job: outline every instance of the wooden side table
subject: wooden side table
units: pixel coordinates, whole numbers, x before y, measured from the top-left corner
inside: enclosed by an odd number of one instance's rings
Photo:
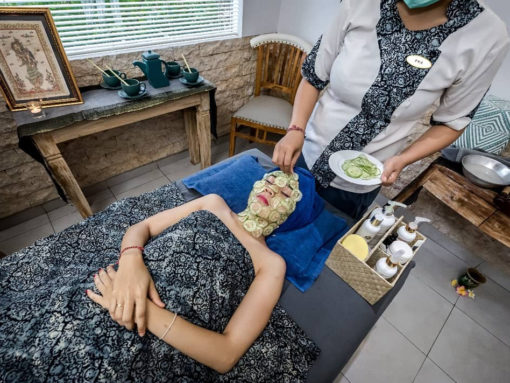
[[[177,80],[172,80],[169,87],[155,89],[146,83],[150,97],[134,101],[126,101],[119,97],[116,92],[102,89],[83,92],[84,104],[59,108],[45,109],[46,115],[42,120],[34,120],[28,111],[17,112],[15,116],[18,126],[18,135],[21,140],[31,139],[42,156],[47,167],[66,195],[84,218],[92,215],[92,210],[72,172],[57,145],[60,143],[180,110],[184,110],[184,120],[191,161],[194,165],[200,162],[202,169],[211,165],[210,110],[209,92],[216,88],[208,81],[196,88],[187,88]]]
[[[495,197],[497,193],[489,189],[482,188],[471,183],[462,175],[444,166],[437,163],[433,163],[418,177],[393,199],[400,202],[404,202],[413,198],[423,188],[464,218],[476,226],[483,232],[505,245],[510,248],[510,217],[502,213],[493,203]]]

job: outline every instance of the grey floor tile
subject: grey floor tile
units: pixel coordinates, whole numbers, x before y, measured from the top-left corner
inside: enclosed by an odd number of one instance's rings
[[[94,213],[103,209],[107,206],[115,201],[115,197],[111,190],[107,189],[104,189],[93,195],[86,197],[89,203],[93,212]],[[67,204],[59,208],[53,210],[48,213],[49,218],[52,223],[57,220],[73,214],[78,214],[77,209],[71,204]],[[69,222],[69,219],[63,221]]]
[[[82,188],[83,192],[86,197],[97,194],[103,191],[108,189],[108,185],[106,180],[95,184]]]
[[[7,254],[10,254],[32,244],[37,240],[45,237],[49,235],[54,234],[53,226],[49,223],[43,225],[29,230],[20,235],[11,238],[4,241],[0,242],[0,250]]]
[[[443,233],[441,232],[432,225],[428,223],[420,224],[419,230],[424,236],[440,245],[451,253],[464,261],[471,267],[479,265],[484,260],[476,256],[466,248]],[[413,213],[405,209],[401,209],[398,211],[403,213],[405,222],[411,222],[416,217]],[[466,221],[467,226],[471,224]]]
[[[410,274],[405,284],[402,289],[383,314],[386,319],[426,355],[429,352],[435,340],[439,334],[450,313],[453,308],[453,304],[448,301],[432,289],[415,277],[414,274]]]
[[[137,196],[143,194],[143,193],[152,191],[156,189],[169,183],[170,181],[166,177],[162,177],[157,179],[129,190],[122,193],[116,195],[118,201],[124,198]]]
[[[148,183],[158,179],[165,176],[160,169],[156,168],[147,171],[146,173],[140,174],[132,178],[124,180],[123,182],[110,186],[110,190],[112,191],[115,196],[117,196],[127,191]]]
[[[454,308],[440,335],[436,341],[428,357],[455,381],[461,383],[499,383],[507,382],[510,375],[510,348],[458,309]]]
[[[428,358],[427,358],[424,363],[415,379],[413,383],[455,383],[450,377],[435,364]]]
[[[45,214],[46,212],[42,206],[36,206],[31,208],[30,208],[23,211],[7,217],[0,219],[0,230],[5,230],[9,228],[23,223],[27,221]]]
[[[148,173],[157,168],[157,162],[152,163],[148,164],[129,171],[123,173],[119,175],[113,177],[107,180],[106,181],[107,186],[110,187],[114,186],[118,184],[123,183],[128,180],[142,176]]]
[[[77,213],[77,211],[75,207],[71,204],[66,204],[66,205],[48,212],[48,214],[49,218],[52,222],[56,220],[72,214]]]
[[[191,164],[189,158],[184,158],[168,164],[160,168],[161,170],[170,180],[175,181],[179,180],[200,170],[200,164],[195,165]]]
[[[460,298],[457,302],[456,306],[472,319],[482,326],[510,347],[510,292],[491,280],[489,279],[486,283],[478,287],[474,291],[476,295],[474,300],[464,298]]]
[[[336,378],[333,383],[350,383],[350,382],[341,372]]]
[[[24,222],[17,225],[11,227],[5,230],[0,231],[0,242],[11,238],[24,233],[28,231],[44,225],[50,223],[49,219],[47,214],[43,214]]]
[[[414,258],[416,266],[411,273],[453,304],[459,299],[457,294],[450,284],[451,280],[456,278],[467,269],[468,265],[462,260],[452,254],[441,246],[429,239],[424,244],[417,253]]]
[[[498,264],[488,263],[490,262],[485,262],[478,266],[478,270],[487,277],[491,279],[506,289],[510,291],[510,275],[502,271]],[[510,263],[510,258],[509,261]]]
[[[59,208],[63,207],[67,205],[67,202],[66,202],[60,198],[58,198],[53,200],[52,200],[44,204],[43,205],[44,210],[49,213],[50,212]]]
[[[173,163],[180,160],[187,159],[189,160],[190,159],[189,152],[187,149],[183,151],[178,153],[177,153],[156,161],[156,163],[159,168],[164,167]]]
[[[426,356],[420,351],[391,325],[386,319],[380,318],[365,340],[344,368],[342,372],[351,383],[411,383],[417,374]]]
[[[54,229],[56,233],[58,233],[71,226],[83,220],[82,216],[76,211],[72,213],[55,219],[51,221]]]

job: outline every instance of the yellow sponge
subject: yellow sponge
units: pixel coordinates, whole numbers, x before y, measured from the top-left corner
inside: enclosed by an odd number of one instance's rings
[[[359,235],[355,234],[351,234],[346,236],[342,242],[342,245],[360,260],[364,262],[367,258],[369,253],[369,249],[367,243],[364,238]]]

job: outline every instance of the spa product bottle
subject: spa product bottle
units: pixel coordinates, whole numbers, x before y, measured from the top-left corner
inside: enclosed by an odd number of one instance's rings
[[[416,236],[416,230],[418,229],[418,225],[422,222],[430,222],[430,219],[421,217],[416,217],[414,221],[407,224],[408,225],[402,226],[400,227],[397,232],[398,235],[398,239],[410,244],[415,240]]]
[[[389,255],[399,253],[401,254],[399,263],[404,266],[413,256],[413,252],[410,246],[406,243],[400,240],[395,240],[388,248],[387,252]]]
[[[390,255],[391,256],[386,256],[379,259],[376,264],[375,267],[376,272],[386,279],[390,279],[396,274],[398,270],[397,266],[400,261],[400,258],[403,253],[403,250],[398,250],[397,252]]]
[[[385,217],[379,213],[374,216],[374,217],[366,219],[360,227],[356,233],[365,239],[367,243],[371,241],[375,235],[379,232],[381,223]]]
[[[412,251],[415,252],[419,249],[424,242],[424,240],[418,240],[415,242],[414,243],[412,247]]]
[[[376,244],[381,238],[395,223],[396,219],[394,215],[394,211],[396,206],[407,207],[406,205],[396,201],[388,201],[382,208],[378,208],[374,209],[370,216],[370,219],[377,214],[383,214],[383,220],[381,223],[379,232],[375,235],[371,242],[372,245]]]

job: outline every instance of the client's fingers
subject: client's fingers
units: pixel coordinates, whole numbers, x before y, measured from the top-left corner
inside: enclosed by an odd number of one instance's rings
[[[97,294],[90,290],[86,290],[86,295],[93,301],[101,306],[106,309],[108,308],[108,303],[101,295]]]
[[[116,276],[116,272],[117,273],[112,264],[110,264],[107,268],[107,273],[110,278],[112,281],[113,282]]]
[[[103,296],[105,292],[105,286],[103,282],[98,274],[95,274],[94,277],[94,283],[96,287]]]
[[[124,306],[122,315],[122,319],[121,319],[124,325],[128,330],[132,330],[134,325],[133,317],[134,303],[133,299],[129,298],[125,301],[125,306]]]
[[[162,308],[166,305],[164,303],[161,299],[158,292],[152,279],[151,280],[149,286],[149,298],[157,305]]]
[[[105,269],[100,269],[99,274],[99,276],[105,287],[108,291],[112,289],[113,288],[112,283],[112,282]]]
[[[146,327],[146,297],[138,297],[140,298],[136,299],[135,306],[136,306],[135,321],[137,326],[138,332],[140,336],[144,336],[145,335]]]

